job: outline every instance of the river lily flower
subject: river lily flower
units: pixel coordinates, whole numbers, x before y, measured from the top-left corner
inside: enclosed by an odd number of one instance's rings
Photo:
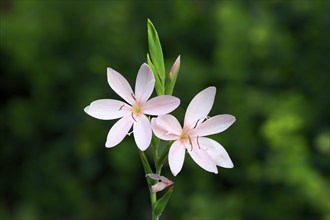
[[[217,166],[220,166],[226,168],[232,168],[233,164],[226,150],[217,142],[212,139],[205,137],[206,136],[219,133],[225,130],[235,122],[235,117],[227,114],[212,116],[214,117],[207,117],[213,105],[216,91],[216,87],[208,87],[196,95],[190,103],[185,114],[183,129],[175,117],[169,114],[162,115],[152,119],[151,125],[155,135],[159,138],[168,141],[174,141],[170,148],[168,158],[169,165],[172,173],[175,177],[181,170],[183,165],[186,150],[197,164],[208,172],[218,173]]]
[[[147,149],[150,144],[152,136],[152,132],[150,122],[146,115],[158,116],[171,112],[179,106],[180,100],[176,97],[164,95],[165,96],[159,96],[149,99],[154,89],[155,83],[154,74],[148,65],[144,63],[141,66],[138,72],[135,87],[135,94],[127,80],[119,73],[111,68],[107,68],[107,79],[110,86],[120,97],[124,99],[127,103],[118,100],[110,99],[102,99],[94,101],[83,110],[89,115],[98,119],[105,120],[120,119],[113,125],[108,134],[105,146],[109,148],[113,147],[119,144],[129,132],[129,131],[133,125],[133,133],[135,141],[139,149],[143,151]]]

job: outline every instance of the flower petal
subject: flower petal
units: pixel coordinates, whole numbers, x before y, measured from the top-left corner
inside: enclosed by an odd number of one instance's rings
[[[109,99],[102,99],[94,101],[89,105],[83,110],[89,115],[95,118],[103,120],[107,120],[116,119],[124,116],[128,114],[129,114],[129,109],[130,107],[125,103],[121,101]]]
[[[167,114],[166,115],[162,115],[158,117],[151,120],[151,126],[153,130],[153,131],[157,137],[163,140],[177,140],[181,134],[182,130],[181,126],[175,117],[171,115]]]
[[[106,144],[105,144],[107,148],[113,147],[120,143],[124,138],[127,134],[132,126],[133,122],[133,120],[130,115],[122,118],[115,123],[110,130],[108,134]]]
[[[145,64],[142,64],[138,72],[137,79],[136,77],[135,92],[136,98],[139,102],[143,103],[148,100],[152,93],[154,88],[155,82],[154,76],[152,71],[148,65],[144,63]]]
[[[147,174],[146,175],[146,176],[154,180],[158,180],[157,181],[159,180],[169,185],[172,184],[173,184],[173,182],[164,176],[161,176],[157,174],[151,173]]]
[[[147,176],[145,177],[148,177],[154,180],[158,180],[157,181],[161,179],[162,176],[158,175],[159,174],[150,173],[145,175]]]
[[[136,118],[136,121],[133,126],[133,132],[135,141],[139,149],[143,151],[147,149],[151,142],[152,134],[151,126],[149,121],[145,115],[140,115],[140,116]]]
[[[190,149],[187,150],[190,155],[195,162],[201,167],[207,171],[212,172],[217,174],[218,172],[215,161],[213,159],[206,151],[198,146],[196,142],[198,141],[194,140],[193,143],[194,146]]]
[[[108,82],[111,88],[121,97],[126,101],[131,104],[135,103],[135,101],[132,95],[134,94],[132,89],[127,80],[119,73],[111,68],[107,68],[107,76]]]
[[[195,125],[198,120],[202,120],[206,118],[210,111],[213,105],[215,97],[216,89],[215,87],[208,87],[200,92],[193,98],[188,107],[185,115],[184,124],[184,128],[191,128]]]
[[[163,96],[158,96],[153,98],[149,100],[142,106],[142,110],[145,114],[152,115],[161,115],[166,114],[171,112],[178,107],[180,103],[180,99],[177,98],[173,96],[165,95]]]
[[[163,182],[160,182],[156,183],[157,184],[151,186],[152,193],[153,192],[157,192],[161,191],[167,187],[168,187],[168,184]]]
[[[222,114],[224,115],[219,115],[212,117],[199,125],[194,129],[191,131],[190,135],[195,136],[205,136],[214,134],[219,133],[225,130],[232,125],[235,121],[236,120],[234,116],[226,114]]]
[[[183,164],[185,156],[185,146],[178,140],[171,145],[168,156],[168,160],[171,172],[175,176],[181,171]]]
[[[209,138],[201,137],[203,138],[199,138],[199,142],[202,148],[207,150],[205,151],[212,157],[216,164],[217,165],[226,168],[232,168],[234,167],[233,163],[230,158],[227,152],[221,144],[214,140]]]

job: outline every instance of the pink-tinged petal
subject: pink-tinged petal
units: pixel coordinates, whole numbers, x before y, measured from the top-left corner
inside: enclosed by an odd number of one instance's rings
[[[167,114],[159,116],[156,119],[158,124],[163,127],[170,133],[178,135],[181,135],[182,131],[182,128],[180,124],[176,118],[173,115]]]
[[[107,68],[107,76],[108,82],[111,88],[121,97],[126,101],[131,104],[135,103],[135,101],[133,97],[133,91],[127,80],[119,73],[111,68]]]
[[[177,140],[171,145],[168,156],[168,160],[171,172],[175,176],[181,171],[183,164],[185,156],[185,146],[180,142],[182,141]]]
[[[215,161],[216,165],[226,168],[233,168],[234,166],[232,161],[229,156],[227,152],[222,145],[212,139],[203,137],[201,138],[199,138],[199,143],[201,146],[201,148],[206,149],[206,151],[210,156]]]
[[[215,97],[216,89],[215,87],[208,87],[200,92],[193,98],[188,107],[185,115],[184,124],[184,128],[192,128],[196,124],[198,120],[202,120],[206,118],[210,111],[213,105]]]
[[[161,139],[167,141],[172,140],[176,140],[180,137],[178,135],[171,133],[163,128],[164,127],[159,126],[156,122],[155,124],[155,119],[152,119],[151,122],[151,126],[154,133],[157,137]]]
[[[129,108],[131,107],[129,106],[125,103],[121,101],[109,99],[100,99],[102,100],[97,100],[92,102],[89,106],[87,106],[84,110],[87,114],[95,118],[103,120],[108,120],[120,118],[130,113]]]
[[[190,155],[195,162],[201,167],[207,171],[212,172],[217,174],[218,172],[215,161],[213,159],[203,148],[198,146],[198,144],[196,140],[192,140],[193,144],[193,146],[192,148],[187,150]]]
[[[174,184],[175,183],[163,176],[157,175],[158,174],[149,173],[151,174],[147,174],[146,176],[154,180],[160,181],[159,180],[161,181],[155,184],[156,185],[151,186],[152,192],[157,192],[161,191],[166,188]]]
[[[157,181],[159,180],[167,184],[173,184],[173,182],[167,178],[163,176],[157,175],[159,174],[150,173],[148,174],[146,174],[146,176],[154,180],[158,180]]]
[[[154,88],[155,82],[154,76],[152,71],[148,65],[144,63],[145,64],[142,64],[138,72],[138,74],[136,80],[135,89],[135,93],[137,101],[143,103],[148,100],[152,93]]]
[[[224,115],[218,115],[210,118],[198,126],[190,132],[190,135],[195,136],[205,136],[219,133],[225,130],[232,125],[235,121],[236,120],[234,116],[226,114],[222,114]]]
[[[133,126],[133,132],[135,141],[138,147],[141,151],[143,151],[147,149],[151,142],[152,134],[151,126],[149,121],[145,115],[140,115],[140,116],[136,118],[136,121]]]
[[[172,181],[167,178],[163,176],[161,176],[160,179],[161,181],[169,185],[172,185],[174,183]]]
[[[158,117],[151,120],[151,126],[154,133],[157,137],[163,140],[177,140],[181,134],[182,130],[181,126],[175,117],[167,114],[168,115],[162,115]]]
[[[115,123],[110,130],[108,134],[106,144],[105,144],[107,148],[110,148],[115,146],[121,142],[125,137],[128,133],[133,124],[133,120],[130,115],[122,118]]]
[[[157,192],[161,191],[167,187],[168,187],[168,184],[163,182],[159,182],[155,184],[156,185],[151,186],[152,192]]]
[[[159,174],[150,173],[145,175],[147,176],[145,177],[148,177],[154,180],[158,180],[156,181],[161,180],[162,176],[158,175]]]
[[[180,103],[180,99],[177,98],[173,96],[165,95],[163,96],[158,96],[153,98],[149,100],[142,106],[142,110],[145,114],[152,115],[161,115],[166,114],[171,112],[178,107]]]

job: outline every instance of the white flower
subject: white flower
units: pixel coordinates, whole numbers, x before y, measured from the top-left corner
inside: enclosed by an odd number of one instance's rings
[[[235,122],[235,117],[231,115],[219,115],[208,118],[208,114],[213,106],[216,91],[216,87],[209,87],[196,95],[190,103],[185,114],[184,127],[182,128],[177,119],[173,116],[168,114],[152,119],[151,125],[155,135],[161,139],[169,141],[170,140],[174,141],[170,148],[168,157],[170,169],[174,176],[175,176],[181,171],[185,156],[185,151],[186,149],[194,161],[201,167],[207,171],[217,173],[217,165],[226,168],[232,168],[233,164],[226,150],[217,142],[212,139],[205,137],[206,136],[222,132]]]
[[[149,99],[154,89],[155,81],[152,71],[147,64],[142,64],[138,72],[135,87],[135,94],[133,91],[127,80],[119,73],[111,68],[107,68],[107,78],[110,86],[118,95],[124,99],[127,103],[118,100],[108,99],[102,99],[94,101],[83,110],[89,115],[98,119],[105,120],[120,119],[113,125],[108,134],[105,146],[109,148],[115,146],[120,143],[129,132],[133,124],[133,132],[135,141],[139,149],[143,151],[147,149],[151,142],[152,134],[150,123],[146,115],[151,115],[155,116],[165,114],[171,112],[179,106],[180,102],[178,98],[171,96],[160,96]]]

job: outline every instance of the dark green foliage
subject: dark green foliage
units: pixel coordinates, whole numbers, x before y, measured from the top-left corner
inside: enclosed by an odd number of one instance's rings
[[[21,1],[1,0],[0,5],[1,13],[0,30],[1,56],[0,73],[1,106],[0,147],[0,219],[34,220],[53,219],[150,219],[151,214],[148,190],[138,151],[131,136],[111,150],[104,147],[107,133],[115,121],[102,121],[94,119],[83,112],[83,108],[96,99],[118,97],[109,87],[106,80],[106,67],[112,67],[124,75],[133,84],[140,65],[145,62],[148,49],[146,21],[149,17],[157,29],[162,44],[167,74],[177,56],[181,53],[181,67],[173,94],[181,99],[181,105],[174,113],[182,122],[186,106],[196,93],[211,85],[217,86],[216,100],[211,115],[226,113],[236,115],[237,122],[222,134],[214,136],[227,150],[235,165],[234,169],[219,169],[218,175],[203,171],[187,154],[183,169],[177,177],[171,176],[167,164],[163,167],[164,175],[175,182],[174,190],[162,219],[259,219],[263,220],[292,219],[329,219],[330,129],[329,125],[330,43],[330,29],[329,0],[282,1],[278,0],[252,1]]]

